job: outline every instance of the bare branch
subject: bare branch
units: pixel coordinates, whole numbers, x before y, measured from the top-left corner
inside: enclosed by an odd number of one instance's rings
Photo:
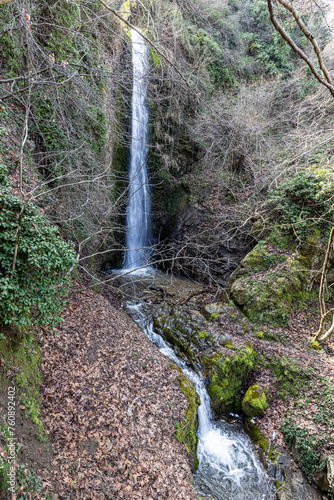
[[[276,16],[274,8],[273,0],[268,0],[268,7],[271,20],[275,28],[288,43],[291,47],[299,56],[302,59],[307,63],[312,73],[321,84],[328,88],[334,98],[334,85],[326,67],[325,66],[322,58],[320,49],[313,35],[309,31],[301,19],[299,15],[295,10],[290,3],[285,0],[279,0],[277,1],[292,13],[300,28],[304,34],[311,42],[318,59],[320,67],[324,75],[325,79],[319,73],[311,60],[305,53],[294,41],[279,22]]]

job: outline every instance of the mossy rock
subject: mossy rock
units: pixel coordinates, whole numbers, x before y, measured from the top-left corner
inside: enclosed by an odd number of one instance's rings
[[[41,368],[41,357],[39,345],[34,331],[24,333],[19,331],[12,336],[4,335],[0,340],[0,356],[3,360],[5,368],[9,368],[15,366],[17,369],[13,382],[17,389],[17,392],[20,403],[25,407],[26,416],[37,426],[38,432],[38,439],[41,441],[46,441],[46,433],[40,413],[39,394],[42,377]],[[1,373],[0,378],[0,389],[7,392],[8,382],[5,375]]]
[[[241,401],[239,395],[249,373],[255,369],[257,364],[257,358],[256,353],[250,344],[240,348],[230,355],[223,357],[222,353],[217,353],[210,357],[203,357],[203,366],[210,372],[210,381],[208,387],[208,391],[211,398],[211,405],[214,412],[219,416],[226,412],[233,411],[241,411]]]
[[[197,469],[198,465],[198,461],[196,453],[198,442],[197,432],[198,420],[197,416],[198,410],[198,406],[201,404],[200,399],[196,391],[194,384],[183,374],[178,376],[176,380],[178,381],[181,390],[185,396],[189,404],[186,412],[185,419],[179,424],[179,428],[176,432],[176,438],[182,443],[183,443],[189,455],[190,461],[193,468]]]
[[[220,314],[224,312],[224,308],[226,304],[226,302],[220,302],[216,303],[213,303],[203,306],[202,311],[201,311],[207,320],[211,321],[215,321],[219,318]]]
[[[265,392],[260,389],[259,385],[254,385],[249,387],[246,393],[242,402],[242,410],[247,416],[254,417],[262,414],[269,406]]]
[[[175,352],[192,366],[196,363],[200,363],[201,353],[210,347],[215,344],[216,340],[205,318],[200,314],[194,311],[188,311],[185,307],[177,306],[172,307],[168,306],[163,306],[156,310],[153,317],[155,331],[163,336],[168,342],[174,346]]]
[[[232,283],[230,293],[233,300],[238,305],[251,321],[256,322],[260,321],[264,319],[273,321],[276,323],[284,323],[287,319],[290,309],[291,302],[307,300],[311,294],[306,288],[307,274],[307,270],[298,254],[293,254],[281,255],[276,262],[269,253],[266,258],[264,255],[264,245],[261,244],[257,260],[251,256],[246,260],[247,266],[245,275],[241,275]],[[263,260],[268,263],[272,260],[273,264],[265,270],[261,263]],[[248,264],[253,263],[255,267],[251,269]]]

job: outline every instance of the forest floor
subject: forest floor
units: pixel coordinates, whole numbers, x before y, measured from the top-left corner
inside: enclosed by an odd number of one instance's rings
[[[144,499],[150,500],[167,499],[189,500],[198,498],[192,486],[191,470],[185,449],[174,437],[175,424],[183,421],[188,403],[175,380],[178,374],[155,346],[150,343],[143,332],[121,311],[116,309],[102,296],[91,290],[73,295],[63,314],[64,321],[55,334],[46,329],[41,334],[43,341],[43,376],[41,406],[46,430],[52,441],[54,450],[51,480],[60,498],[101,499],[105,498]]]
[[[34,489],[31,484],[20,489],[27,494],[16,498],[51,499],[109,499],[116,498],[153,500],[164,499],[187,500],[198,499],[192,485],[191,469],[185,447],[175,439],[175,425],[183,421],[188,404],[176,379],[179,374],[153,344],[149,342],[145,335],[122,310],[118,310],[103,296],[90,290],[73,294],[62,315],[64,321],[55,331],[45,328],[38,330],[38,340],[42,347],[42,378],[40,402],[41,414],[48,438],[47,443],[40,442],[29,428],[33,425],[22,409],[17,409],[17,419],[20,429],[18,438],[26,449],[24,457],[19,454],[19,462],[25,461],[26,475],[34,471],[39,488]],[[6,373],[11,377],[15,371],[15,366]],[[7,411],[2,404],[2,412]]]

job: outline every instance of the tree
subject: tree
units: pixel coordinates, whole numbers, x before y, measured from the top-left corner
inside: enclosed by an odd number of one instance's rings
[[[276,14],[276,10],[274,4],[274,0],[268,0],[268,7],[271,20],[275,28],[302,60],[304,60],[317,80],[328,89],[334,98],[334,84],[328,69],[325,64],[322,55],[319,43],[302,19],[302,15],[296,10],[291,2],[287,0],[276,0],[286,11],[290,12],[304,37],[311,43],[313,51],[318,62],[319,68],[318,70],[313,61],[297,44],[288,33],[279,20]]]

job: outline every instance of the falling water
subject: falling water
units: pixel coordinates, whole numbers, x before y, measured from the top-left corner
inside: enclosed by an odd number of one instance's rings
[[[130,157],[129,182],[129,198],[126,217],[126,251],[124,267],[128,269],[134,269],[149,263],[150,254],[149,249],[151,228],[150,219],[150,192],[148,180],[146,160],[148,151],[147,140],[148,118],[148,111],[146,103],[147,88],[148,56],[147,47],[143,39],[137,31],[131,29],[133,74],[132,105],[132,135]]]

